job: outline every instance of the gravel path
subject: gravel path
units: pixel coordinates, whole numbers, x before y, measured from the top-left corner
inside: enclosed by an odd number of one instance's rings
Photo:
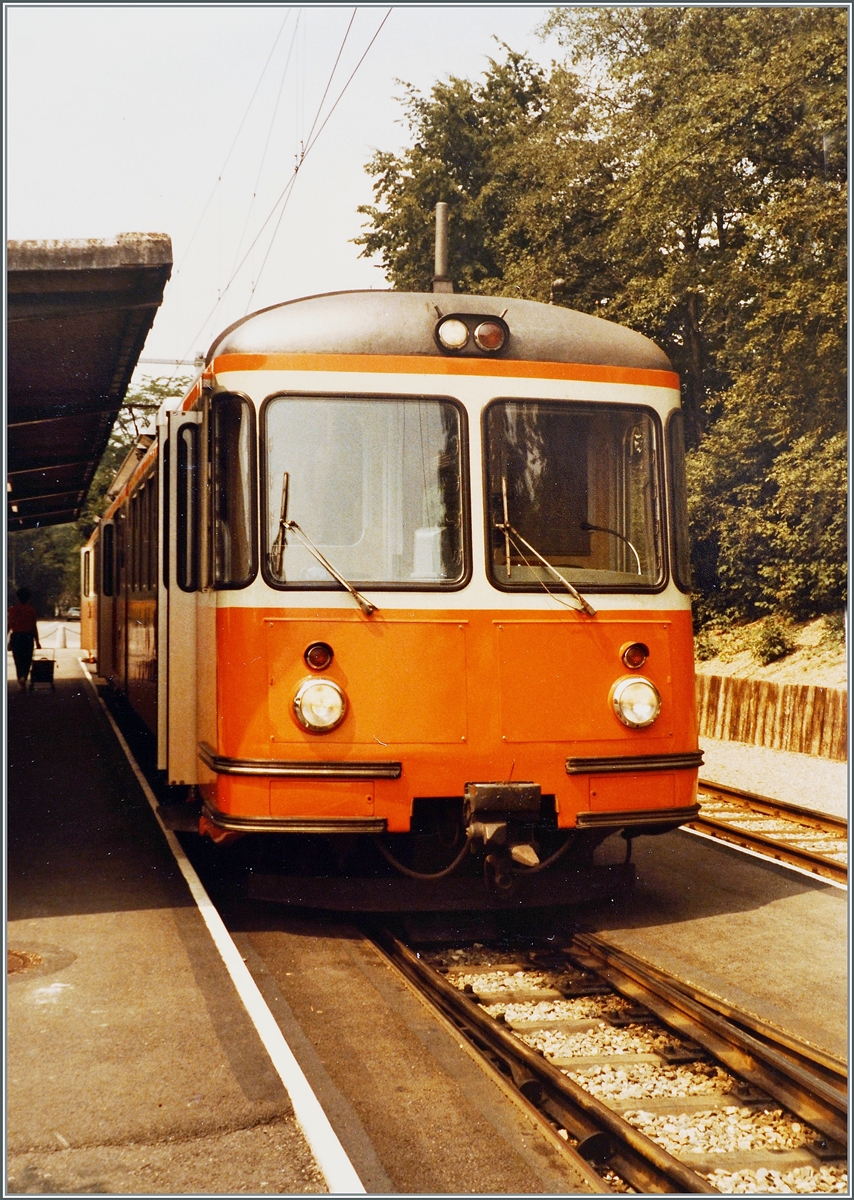
[[[742,789],[758,794],[822,812],[844,817],[848,816],[848,763],[740,743],[701,737],[700,746],[704,754],[704,764],[700,770],[700,777],[710,782]]]

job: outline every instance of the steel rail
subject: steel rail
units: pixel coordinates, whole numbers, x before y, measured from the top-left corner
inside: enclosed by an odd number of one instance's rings
[[[744,848],[842,884],[847,884],[848,874],[847,865],[822,854],[787,841],[755,830],[746,830],[719,817],[703,815],[702,806],[699,815],[686,823],[683,827]],[[847,836],[847,821],[827,814],[819,814],[807,809],[701,780],[698,785],[698,793],[738,805],[742,810],[784,821],[788,821],[836,836]]]
[[[483,1012],[475,1001],[455,987],[386,929],[372,935],[396,968],[493,1063],[497,1063],[536,1109],[564,1127],[577,1144],[575,1149],[586,1161],[602,1163],[642,1194],[717,1194],[717,1190],[702,1176],[686,1166],[579,1085],[494,1018]]]
[[[701,1046],[733,1072],[773,1098],[840,1147],[847,1145],[847,1072],[843,1063],[788,1035],[726,1004],[729,1016],[699,999],[699,990],[671,978],[627,952],[615,948],[596,935],[577,934],[569,951],[572,961],[584,969],[596,971],[620,993],[647,1008],[681,1036]]]
[[[589,934],[576,936],[576,944],[592,947],[613,959],[622,961],[645,973],[649,980],[675,988],[700,1004],[724,1017],[810,1068],[825,1074],[828,1080],[844,1093],[847,1087],[847,1063],[819,1047],[800,1039],[754,1014],[740,1008],[685,980],[673,976],[625,950],[613,946],[597,935]]]
[[[702,792],[749,806],[760,812],[783,819],[803,819],[803,823],[807,824],[830,833],[847,834],[848,822],[846,818],[819,812],[808,808],[706,780],[700,778],[697,788]]]

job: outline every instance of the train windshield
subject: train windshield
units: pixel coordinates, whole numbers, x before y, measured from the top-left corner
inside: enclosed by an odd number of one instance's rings
[[[633,590],[659,586],[663,580],[656,424],[648,411],[613,406],[510,400],[493,402],[487,410],[485,420],[490,541],[489,568],[493,583],[507,589],[560,588],[555,571],[575,586],[595,590]]]
[[[425,398],[387,399],[290,396],[273,397],[264,408],[266,528],[265,574],[273,585],[310,587],[339,586],[298,538],[290,535],[283,554],[273,552],[279,530],[284,474],[288,473],[288,519],[295,521],[341,575],[352,583],[420,588],[451,586],[460,582],[464,574],[462,496],[461,415],[455,403]]]

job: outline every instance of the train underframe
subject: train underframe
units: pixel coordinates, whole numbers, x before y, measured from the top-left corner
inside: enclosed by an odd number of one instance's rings
[[[161,806],[161,816],[171,828],[198,831],[222,848],[238,874],[242,872],[249,897],[281,904],[339,911],[386,912],[516,909],[572,905],[606,898],[633,885],[635,874],[631,858],[633,838],[667,832],[694,816],[698,806],[629,814],[608,814],[592,827],[559,828],[554,795],[543,795],[535,783],[469,784],[463,797],[416,797],[408,833],[329,832],[307,820],[289,832],[260,832],[257,825],[225,829],[211,820],[211,812],[192,788],[187,802]],[[624,845],[607,855],[608,862],[596,863],[596,851],[608,838],[617,836]]]

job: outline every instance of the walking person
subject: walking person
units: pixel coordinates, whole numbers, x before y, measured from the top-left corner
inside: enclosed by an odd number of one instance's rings
[[[18,603],[8,608],[7,627],[9,635],[9,647],[13,655],[20,690],[25,691],[35,647],[41,649],[38,631],[36,610],[29,602],[31,594],[29,588],[23,587],[17,591]]]

